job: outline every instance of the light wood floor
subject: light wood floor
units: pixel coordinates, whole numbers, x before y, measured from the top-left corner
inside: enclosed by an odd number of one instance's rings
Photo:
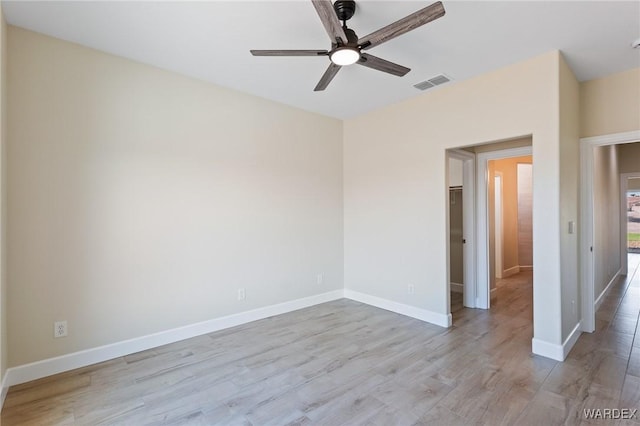
[[[583,408],[640,408],[640,335],[636,336],[640,309],[640,271],[615,285],[597,315],[597,332],[582,336],[564,364],[530,354],[532,332],[531,275],[523,274],[499,284],[492,311],[454,309],[454,327],[446,329],[344,299],[180,342],[11,388],[1,416],[2,425],[97,424],[145,425],[150,424],[229,425],[341,424],[400,425],[515,424],[519,425],[588,424],[583,415]],[[623,423],[610,421],[599,424],[640,425],[640,419]],[[631,269],[638,270],[639,254],[630,261]]]

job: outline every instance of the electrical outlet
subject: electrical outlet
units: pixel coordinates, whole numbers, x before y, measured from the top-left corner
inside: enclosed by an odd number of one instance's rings
[[[66,337],[68,335],[67,322],[66,320],[62,321],[58,321],[54,322],[54,338]]]
[[[239,289],[238,290],[238,294],[237,296],[239,301],[242,301],[246,299],[246,295],[245,288],[241,288]]]
[[[413,284],[408,284],[407,293],[410,294],[410,295],[415,293],[415,288]]]
[[[323,283],[323,274],[321,273],[319,274],[317,274],[317,284],[320,285]]]
[[[572,314],[576,314],[576,307],[575,300],[573,300],[571,301],[572,309]]]

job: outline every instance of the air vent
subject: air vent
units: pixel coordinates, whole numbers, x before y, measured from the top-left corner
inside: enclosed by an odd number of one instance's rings
[[[414,87],[420,90],[425,90],[435,86],[430,82],[428,81],[424,81],[420,83],[414,85]]]
[[[450,81],[450,79],[444,75],[441,74],[428,80],[428,81],[434,85],[440,85]]]
[[[451,79],[443,74],[440,74],[429,79],[414,85],[414,87],[420,90],[425,90],[451,81]]]

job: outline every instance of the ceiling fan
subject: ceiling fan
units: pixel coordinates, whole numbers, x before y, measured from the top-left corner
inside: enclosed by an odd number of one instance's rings
[[[378,30],[360,39],[353,30],[347,27],[346,22],[355,14],[356,4],[354,0],[338,0],[332,5],[331,0],[311,0],[331,40],[331,50],[250,50],[251,54],[255,56],[329,56],[331,63],[313,91],[321,91],[325,89],[335,76],[341,67],[356,63],[374,69],[398,76],[405,76],[411,69],[363,52],[410,31],[443,16],[445,12],[443,4],[439,1]]]

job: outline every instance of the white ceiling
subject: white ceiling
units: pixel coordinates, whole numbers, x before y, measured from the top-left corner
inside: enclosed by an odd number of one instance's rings
[[[556,49],[562,51],[579,80],[584,81],[640,66],[640,49],[631,49],[631,42],[640,37],[640,1],[533,1],[443,1],[447,13],[444,17],[368,51],[372,54],[411,68],[412,72],[401,78],[356,65],[343,68],[324,92],[312,92],[329,63],[328,57],[271,58],[250,56],[249,49],[330,49],[329,39],[310,1],[236,1],[166,2],[88,1],[2,2],[6,19],[11,24],[297,107],[339,118],[348,118],[422,93],[411,86],[437,74],[444,73],[454,79],[454,83]],[[361,37],[430,4],[433,1],[384,1],[362,0],[357,3],[356,15],[347,23]]]

